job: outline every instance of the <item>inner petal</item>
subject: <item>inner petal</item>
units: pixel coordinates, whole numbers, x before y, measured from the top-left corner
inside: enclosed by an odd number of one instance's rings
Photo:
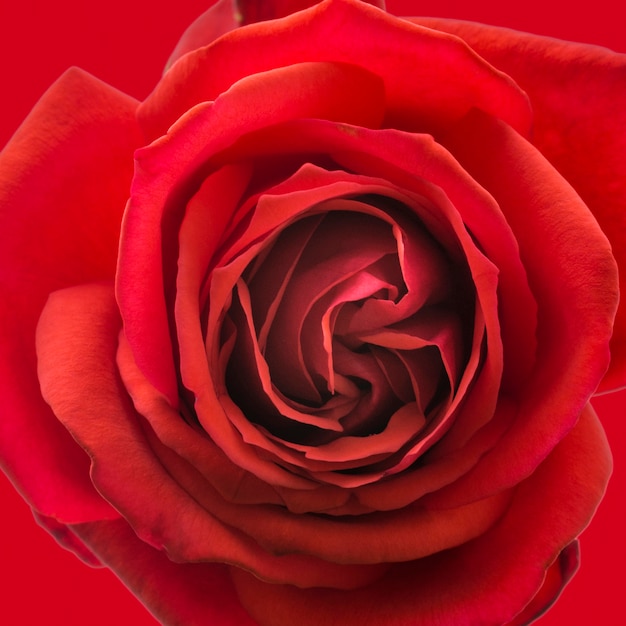
[[[319,405],[329,393],[326,384],[320,389],[315,383],[306,366],[301,339],[307,317],[316,302],[341,282],[348,279],[386,255],[397,252],[396,243],[389,225],[367,214],[357,213],[332,212],[326,214],[318,224],[295,268],[277,309],[273,325],[268,334],[265,356],[270,367],[273,381],[286,395],[310,405]],[[271,255],[265,261],[272,269],[276,264]],[[283,234],[289,238],[289,228]],[[281,273],[281,267],[277,266],[276,271]],[[321,319],[316,322],[321,325]]]

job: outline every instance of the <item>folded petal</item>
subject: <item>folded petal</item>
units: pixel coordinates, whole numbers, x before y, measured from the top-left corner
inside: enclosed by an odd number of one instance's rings
[[[65,73],[43,97],[0,155],[0,205],[2,209],[0,235],[1,291],[0,313],[3,338],[0,347],[0,384],[2,388],[2,418],[0,422],[0,454],[12,479],[23,494],[39,512],[63,521],[81,521],[117,515],[95,491],[89,480],[87,457],[58,422],[40,396],[34,345],[36,323],[48,295],[53,290],[88,280],[111,279],[114,273],[120,220],[127,199],[132,173],[132,153],[142,140],[134,118],[137,102],[75,67]]]
[[[104,565],[111,568],[122,581],[145,605],[148,610],[162,623],[190,626],[258,626],[241,606],[235,593],[225,565],[210,563],[191,563],[181,564],[171,561],[165,553],[150,546],[139,539],[124,520],[107,522],[95,522],[72,526],[71,531],[92,549]]]
[[[478,538],[463,545],[419,560],[395,566],[374,585],[346,592],[314,589],[300,590],[290,586],[268,585],[240,570],[231,568],[231,575],[242,602],[253,617],[263,626],[338,624],[366,626],[403,626],[416,623],[455,626],[462,624],[504,624],[513,621],[539,593],[538,601],[529,610],[533,618],[549,601],[542,590],[545,584],[552,593],[557,593],[572,571],[570,544],[586,526],[603,494],[611,469],[610,454],[604,433],[593,410],[587,405],[577,425],[528,480],[520,485],[508,510],[499,523]],[[557,565],[560,571],[551,571],[551,565],[560,558],[565,560]]]
[[[428,132],[462,116],[473,106],[478,106],[505,119],[521,132],[527,133],[530,122],[530,111],[524,94],[507,76],[495,70],[458,38],[409,24],[358,0],[326,0],[304,11],[296,13],[279,21],[262,22],[232,31],[208,46],[186,55],[174,65],[141,107],[139,116],[142,126],[151,139],[160,136],[183,114],[198,103],[215,99],[241,78],[284,66],[331,59],[336,63],[345,63],[359,66],[381,78],[387,95],[387,125]]]
[[[181,57],[187,53],[209,44],[222,35],[236,28],[261,21],[278,19],[315,5],[319,0],[218,0],[189,26],[182,36],[169,59],[166,65],[166,71]],[[385,4],[384,0],[362,0],[383,9]]]
[[[610,242],[619,267],[626,267],[626,130],[626,56],[600,47],[568,42],[475,23],[427,18],[417,18],[410,21],[457,35],[467,42],[475,51],[496,67],[510,75],[529,96],[532,104],[534,117],[532,141],[574,188],[590,208]],[[608,391],[626,384],[626,300],[618,309],[611,346],[612,359],[611,366],[599,389]],[[622,293],[626,293],[626,272],[621,272],[620,283]]]
[[[538,302],[538,362],[526,385],[527,391],[518,396],[518,416],[499,443],[483,458],[474,471],[469,472],[454,485],[433,495],[433,502],[467,502],[471,494],[483,496],[498,488],[512,485],[529,473],[533,468],[571,428],[604,374],[609,363],[609,341],[618,297],[617,272],[609,244],[589,210],[568,183],[534,147],[505,124],[477,110],[448,133],[445,142],[469,173],[490,190],[498,202],[517,237],[529,284]]]

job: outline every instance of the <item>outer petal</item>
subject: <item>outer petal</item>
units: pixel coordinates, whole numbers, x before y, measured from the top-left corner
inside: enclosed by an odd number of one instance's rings
[[[88,459],[42,400],[36,375],[34,327],[47,297],[52,290],[83,281],[113,277],[119,226],[132,174],[132,152],[141,139],[134,118],[137,102],[78,69],[71,69],[51,87],[0,155],[0,247],[1,287],[0,314],[3,339],[0,345],[0,384],[2,388],[2,417],[0,421],[0,455],[8,473],[18,488],[38,511],[64,521],[84,521],[99,517],[112,517],[116,514],[95,492],[88,478]]]
[[[293,587],[265,584],[238,570],[230,570],[244,606],[262,626],[312,625],[406,626],[414,624],[445,626],[501,625],[511,621],[540,593],[537,603],[529,608],[529,618],[549,602],[542,590],[547,570],[587,524],[603,494],[611,467],[608,444],[594,411],[588,405],[576,427],[529,479],[520,485],[510,509],[499,524],[479,538],[460,547],[417,561],[397,566],[382,580],[369,587],[339,593],[329,590],[299,590]],[[573,554],[566,554],[560,579],[566,579],[572,568],[568,560]],[[547,587],[557,593],[560,586],[551,579],[560,572],[551,572]]]
[[[42,393],[61,420],[92,458],[92,480],[101,493],[117,508],[139,536],[152,546],[166,551],[171,559],[181,562],[211,561],[234,564],[254,572],[265,580],[307,586],[331,586],[337,588],[353,588],[372,582],[388,569],[385,564],[345,565],[325,561],[310,555],[270,554],[240,532],[223,524],[208,511],[163,467],[151,446],[152,433],[135,411],[122,385],[115,363],[118,333],[121,325],[111,287],[104,285],[83,285],[54,293],[43,313],[38,328],[37,345],[41,363]]]
[[[508,73],[529,95],[535,115],[533,142],[572,185],[588,205],[612,244],[614,254],[622,271],[620,281],[622,294],[626,292],[626,56],[600,47],[562,41],[474,23],[417,17],[412,21],[460,36],[477,52],[496,67]],[[626,299],[623,300],[617,314],[611,349],[613,357],[611,367],[599,389],[606,390],[626,385]]]
[[[241,13],[243,23],[246,24],[265,20],[282,18],[290,14],[313,6],[319,2],[319,0],[238,0],[236,3]],[[364,2],[378,7],[384,9],[385,5],[384,0],[361,0]]]
[[[281,20],[254,24],[229,33],[211,45],[188,54],[167,72],[155,90],[141,106],[139,116],[142,126],[151,139],[161,135],[184,113],[200,102],[213,100],[241,78],[272,69],[305,62],[328,61],[358,65],[383,79],[387,101],[387,126],[424,131],[462,117],[473,105],[503,117],[520,132],[527,133],[530,122],[530,112],[525,96],[509,77],[497,71],[478,56],[458,38],[408,24],[364,3],[353,0],[326,0],[318,5]]]
[[[184,33],[166,64],[166,70],[170,68],[178,59],[187,53],[209,44],[223,34],[241,26],[267,20],[281,18],[317,4],[318,0],[219,0],[193,22]],[[385,4],[384,0],[362,0],[383,9]]]
[[[519,242],[521,257],[527,271],[529,283],[538,301],[538,355],[536,368],[527,385],[528,392],[518,397],[518,417],[496,446],[469,472],[453,485],[427,497],[429,504],[451,506],[451,502],[467,502],[471,495],[490,493],[498,486],[511,486],[529,474],[533,468],[570,429],[606,371],[610,357],[608,347],[617,300],[617,272],[608,243],[587,207],[540,153],[504,123],[476,111],[450,131],[444,142],[474,178],[489,189],[502,208]]]
[[[222,35],[241,26],[241,17],[238,13],[237,0],[219,0],[195,20],[185,31],[168,60],[165,67],[165,72],[182,56],[196,49],[209,44]]]
[[[149,546],[139,539],[123,520],[118,521],[89,523],[71,527],[71,531],[89,546],[102,562],[113,570],[116,574],[145,605],[162,624],[186,626],[257,626],[240,605],[228,576],[226,566],[220,564],[198,563],[177,564],[171,561],[164,553]]]

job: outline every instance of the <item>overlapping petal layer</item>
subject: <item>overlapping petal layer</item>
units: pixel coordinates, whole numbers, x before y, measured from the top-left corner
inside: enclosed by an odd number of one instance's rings
[[[431,18],[409,18],[414,22],[459,36],[485,59],[514,78],[530,97],[533,109],[533,143],[570,183],[588,206],[611,242],[618,266],[623,267],[626,262],[626,247],[623,242],[626,226],[626,214],[623,209],[626,198],[626,173],[623,156],[626,151],[626,56],[600,47],[568,42],[475,23]],[[612,363],[600,389],[605,391],[626,385],[626,360],[621,356],[626,349],[626,308],[623,301],[616,315],[615,328],[611,342]],[[622,272],[620,278],[621,292],[626,289],[626,273]]]
[[[460,39],[396,19],[358,0],[325,0],[308,10],[293,14],[282,20],[253,24],[230,32],[210,45],[191,52],[174,64],[139,109],[139,120],[148,136],[154,138],[163,134],[182,115],[199,103],[213,100],[242,78],[259,74],[269,70],[301,63],[328,61],[357,65],[380,77],[386,92],[386,126],[429,133],[460,118],[473,107],[478,107],[501,117],[522,133],[528,133],[531,121],[531,112],[525,95],[508,76],[496,70],[477,55]],[[273,100],[284,104],[284,98]]]
[[[143,140],[135,119],[136,101],[75,67],[65,73],[47,92],[0,155],[0,201],[2,226],[0,230],[1,283],[0,320],[3,336],[0,346],[0,379],[2,383],[2,418],[0,422],[0,455],[4,469],[31,504],[42,514],[67,522],[117,517],[117,513],[100,498],[89,481],[87,456],[75,444],[40,397],[34,341],[37,320],[50,291],[88,280],[113,279],[120,218],[125,205],[132,173],[132,152]],[[109,172],[107,180],[102,180],[102,171]]]
[[[542,48],[533,38],[530,70],[518,67],[498,32],[444,22],[440,28],[462,34],[491,60],[516,73],[539,107],[535,135],[530,135],[530,109],[524,92],[455,36],[400,20],[354,0],[328,0],[281,20],[256,23],[314,5],[307,1],[258,3],[219,1],[183,39],[163,80],[137,113],[136,103],[74,71],[61,80],[3,155],[2,198],[19,202],[63,243],[13,249],[24,242],[25,221],[19,210],[7,215],[6,263],[23,258],[6,283],[15,294],[26,283],[24,301],[2,310],[9,327],[22,330],[7,343],[8,381],[28,370],[27,384],[6,395],[12,408],[30,419],[3,423],[3,442],[34,439],[38,454],[31,468],[17,458],[24,449],[2,451],[50,531],[84,558],[113,566],[160,618],[176,624],[247,623],[236,594],[260,624],[523,624],[545,609],[576,569],[578,537],[603,493],[611,458],[588,400],[604,374],[617,295],[615,263],[607,239],[563,172],[606,227],[614,244],[623,240],[615,207],[623,196],[614,159],[620,140],[603,140],[601,157],[612,164],[605,178],[584,179],[589,132],[579,142],[550,136],[558,94],[530,75]],[[155,142],[137,152],[113,285],[119,221],[129,187],[132,150],[143,141],[141,131]],[[36,332],[39,381],[47,407],[38,397],[34,352],[19,352]],[[592,61],[614,77],[624,68],[597,52]],[[208,595],[219,593],[225,604],[204,612]],[[571,52],[554,48],[548,56],[552,68]],[[67,155],[62,173],[52,166],[57,150]],[[52,466],[57,490],[39,479]],[[58,229],[68,218],[78,226],[67,235]],[[605,209],[599,183],[607,183],[609,202]],[[78,185],[63,177],[78,167]],[[605,101],[591,98],[595,116]],[[607,385],[619,382],[619,362]],[[570,110],[563,124],[582,119]],[[42,132],[51,116],[57,130]],[[48,210],[61,206],[62,220]]]
[[[553,600],[553,595],[571,574],[575,561],[575,550],[562,540],[587,524],[610,471],[605,437],[593,410],[587,407],[577,425],[530,478],[523,482],[516,490],[513,502],[500,522],[478,538],[461,546],[417,561],[395,566],[376,584],[348,592],[338,593],[332,590],[300,590],[290,586],[268,585],[236,569],[230,571],[243,604],[261,625],[279,626],[296,623],[309,624],[331,623],[377,625],[381,623],[402,626],[413,623],[448,625],[486,623],[490,624],[523,623],[514,620],[531,598],[537,595],[537,600],[523,616],[530,620]],[[548,593],[541,593],[544,584]],[[588,498],[588,506],[582,504]]]

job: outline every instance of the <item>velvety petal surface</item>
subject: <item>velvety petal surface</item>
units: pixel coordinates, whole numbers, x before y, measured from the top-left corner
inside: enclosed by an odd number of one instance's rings
[[[140,108],[139,119],[149,137],[155,138],[162,134],[183,114],[198,103],[213,100],[241,78],[272,69],[299,63],[328,60],[360,66],[383,79],[386,95],[386,125],[429,132],[461,117],[472,107],[479,107],[500,116],[525,134],[530,126],[530,110],[523,92],[505,75],[495,70],[458,38],[398,20],[359,0],[326,0],[311,8],[278,21],[263,22],[229,32],[211,45],[188,54],[175,64]]]
[[[318,0],[218,0],[191,24],[182,36],[166,64],[166,71],[181,57],[187,53],[209,44],[222,35],[236,28],[257,22],[282,18],[288,15],[315,5]],[[385,9],[385,0],[363,0],[364,2]]]
[[[299,590],[294,587],[266,584],[239,570],[231,569],[231,574],[243,604],[260,624],[270,626],[337,624],[405,626],[420,623],[442,626],[468,626],[480,623],[494,626],[511,622],[542,589],[547,571],[588,523],[603,493],[611,470],[610,455],[603,431],[592,409],[588,405],[577,425],[535,472],[517,488],[513,502],[500,522],[481,537],[462,546],[424,559],[396,566],[375,585],[343,593],[326,590]],[[553,585],[551,572],[547,588],[557,594],[560,585]],[[572,566],[561,563],[557,566],[568,574]],[[545,606],[546,598],[542,596],[537,604]],[[531,612],[534,616],[539,608],[533,605]]]
[[[538,300],[538,356],[536,368],[528,382],[528,393],[518,397],[518,417],[502,439],[474,470],[469,472],[451,488],[459,502],[467,502],[472,493],[485,494],[484,490],[512,484],[524,476],[570,429],[606,370],[610,356],[608,347],[617,300],[617,270],[608,242],[588,209],[570,186],[534,147],[503,123],[479,112],[473,112],[447,135],[445,142],[469,173],[490,190],[501,206],[517,237],[530,285]],[[446,502],[445,490],[433,495],[433,501]],[[585,253],[581,254],[580,241],[585,241]],[[490,154],[498,154],[498,160],[491,159]]]
[[[0,422],[0,454],[7,472],[23,495],[41,513],[68,523],[118,515],[94,490],[88,475],[88,458],[58,421],[40,396],[34,345],[35,325],[49,293],[56,289],[86,281],[112,278],[115,268],[119,227],[131,180],[133,150],[143,142],[134,118],[137,102],[75,67],[65,73],[43,97],[0,155],[0,204],[2,208],[0,236],[1,283],[3,296],[0,311],[3,339],[1,343],[0,378],[2,389],[2,418]]]
[[[112,569],[121,580],[145,605],[162,624],[186,626],[258,626],[241,606],[228,576],[227,565],[211,563],[189,563],[181,564],[171,561],[166,554],[141,541],[124,520],[97,522],[73,526],[72,532],[91,547],[102,563]]]
[[[626,155],[626,56],[600,47],[568,42],[475,23],[429,18],[413,18],[413,22],[457,35],[467,42],[475,51],[496,67],[510,75],[530,97],[533,110],[533,125],[532,142],[570,183],[590,208],[610,242],[619,267],[626,267]],[[612,359],[610,368],[600,388],[605,391],[626,385],[626,303],[622,303],[618,311],[611,345]],[[626,292],[626,272],[621,272],[620,285],[622,293]]]
[[[152,434],[136,411],[123,387],[116,365],[117,340],[121,324],[111,286],[91,284],[58,291],[50,299],[38,326],[38,349],[42,392],[58,417],[92,458],[91,478],[98,489],[120,512],[143,541],[166,552],[176,562],[197,562],[204,561],[230,563],[254,572],[265,580],[308,587],[328,586],[347,589],[361,586],[379,578],[388,567],[384,564],[353,565],[330,562],[305,553],[278,554],[266,552],[253,540],[236,529],[225,525],[188,492],[164,467],[150,445]]]

